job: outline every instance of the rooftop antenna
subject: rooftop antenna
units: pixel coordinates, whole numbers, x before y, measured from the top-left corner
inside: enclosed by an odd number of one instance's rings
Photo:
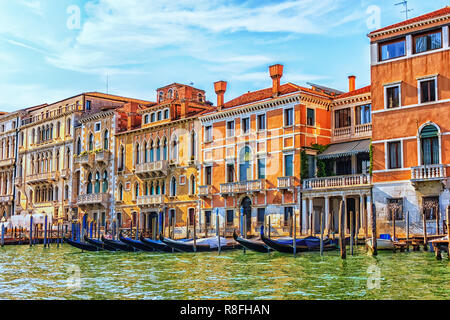
[[[401,11],[401,13],[405,13],[406,19],[404,20],[408,20],[408,13],[414,10],[412,9],[408,9],[408,2],[409,1],[405,0],[401,2],[400,2],[394,5],[397,5],[395,6],[402,5],[403,5],[405,9],[404,11]]]

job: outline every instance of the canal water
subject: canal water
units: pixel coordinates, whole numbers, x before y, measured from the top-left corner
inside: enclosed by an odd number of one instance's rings
[[[264,254],[239,251],[221,253],[176,254],[109,252],[84,253],[67,245],[45,249],[42,245],[31,248],[25,246],[0,248],[0,299],[450,299],[450,263],[445,256],[442,261],[435,260],[433,253],[421,252],[398,253],[382,252],[376,257],[368,256],[362,248],[343,262],[339,257],[339,252],[326,252],[323,258],[318,253],[303,253],[295,257],[278,253]]]

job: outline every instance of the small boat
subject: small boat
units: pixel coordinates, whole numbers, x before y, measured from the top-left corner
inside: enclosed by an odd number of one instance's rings
[[[84,251],[92,251],[90,252],[100,251],[101,249],[91,244],[87,243],[83,243],[78,241],[74,241],[70,239],[64,237],[63,239],[64,241],[65,242],[74,247],[80,249]]]
[[[264,235],[264,231],[262,226],[261,231],[261,238],[264,243],[271,248],[279,252],[286,253],[294,254],[293,240],[286,239],[280,240],[275,240],[268,238]],[[296,252],[320,251],[320,239],[315,237],[308,237],[301,239],[296,239]],[[323,251],[329,251],[337,249],[337,242],[330,239],[324,239],[323,244]]]
[[[272,251],[273,251],[273,249],[266,245],[264,242],[256,240],[250,240],[242,238],[237,235],[236,230],[235,232],[234,230],[233,235],[234,240],[240,244],[244,247],[250,250],[262,253],[266,253]]]
[[[154,240],[145,238],[142,236],[141,235],[140,239],[143,244],[151,248],[156,251],[160,252],[164,252],[168,253],[169,252],[173,252],[174,249],[169,246],[163,242],[159,240]]]
[[[178,241],[167,238],[160,234],[160,240],[166,244],[170,247],[179,251],[186,252],[205,252],[218,251],[218,237],[205,238],[196,240],[196,245],[194,246],[194,240],[184,241]],[[238,249],[242,248],[240,244],[236,242],[227,240],[224,238],[220,238],[220,250],[223,251]]]
[[[129,238],[123,237],[121,233],[119,236],[119,240],[124,243],[138,250],[150,252],[154,252],[155,251],[154,248],[151,247],[138,240],[136,240]]]
[[[117,249],[118,250],[130,252],[133,252],[137,250],[133,247],[127,244],[117,240],[110,240],[103,237],[105,236],[102,236],[102,241],[106,244]]]
[[[390,239],[377,239],[377,250],[393,250],[395,249],[395,245],[393,241]],[[373,251],[373,243],[371,238],[369,239],[367,239],[366,242],[367,246]]]
[[[114,251],[118,251],[116,248],[109,245],[99,240],[88,238],[90,237],[85,236],[84,238],[85,242],[86,242],[100,249],[101,250]]]

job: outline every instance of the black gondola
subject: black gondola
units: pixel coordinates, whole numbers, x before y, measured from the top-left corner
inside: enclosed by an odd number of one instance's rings
[[[147,245],[140,241],[129,238],[123,237],[123,235],[121,233],[119,236],[119,240],[122,242],[131,246],[138,250],[150,252],[154,252],[155,251],[154,248],[151,247]]]
[[[100,249],[101,250],[113,251],[117,251],[117,249],[99,240],[88,238],[90,237],[85,236],[84,239],[86,242]]]
[[[169,246],[163,242],[161,241],[148,239],[141,236],[140,239],[143,244],[148,246],[159,252],[163,252],[168,253],[173,252],[174,249]]]
[[[70,239],[64,237],[63,239],[64,241],[65,242],[74,247],[80,249],[84,251],[89,251],[91,252],[100,251],[101,249],[88,243],[83,243],[78,241],[74,241]]]
[[[236,230],[235,232],[234,230],[233,235],[234,240],[240,244],[244,247],[250,250],[262,253],[266,253],[272,251],[273,251],[273,249],[266,245],[264,242],[260,241],[250,240],[242,238],[237,235]]]
[[[117,240],[110,240],[103,237],[105,236],[102,236],[102,241],[106,244],[117,249],[118,250],[130,252],[133,252],[137,250],[133,247],[127,244]]]
[[[208,244],[199,243],[194,247],[193,241],[185,242],[178,241],[166,238],[162,235],[160,235],[160,240],[172,248],[184,252],[205,252],[218,251],[218,247],[212,247]],[[242,248],[241,244],[234,242],[229,243],[225,245],[221,245],[220,251],[224,251],[238,249]],[[200,242],[202,239],[197,240]]]

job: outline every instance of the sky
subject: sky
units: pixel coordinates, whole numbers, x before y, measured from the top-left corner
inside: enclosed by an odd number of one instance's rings
[[[284,65],[283,81],[305,86],[308,81],[344,91],[348,89],[348,75],[357,75],[357,88],[370,84],[369,31],[405,20],[404,6],[395,4],[402,0],[246,0],[90,0],[0,0],[0,111],[12,111],[45,103],[51,103],[84,92],[96,91],[152,101],[156,101],[156,89],[175,82],[193,85],[206,91],[208,100],[216,102],[213,83],[220,80],[228,81],[226,101],[246,92],[272,86],[267,67],[278,62]],[[449,5],[449,0],[408,0],[411,18]]]

